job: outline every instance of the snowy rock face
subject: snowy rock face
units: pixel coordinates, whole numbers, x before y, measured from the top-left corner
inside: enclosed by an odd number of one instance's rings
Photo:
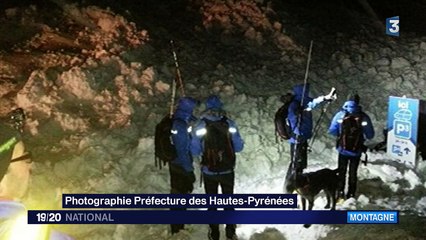
[[[210,94],[220,95],[230,116],[237,124],[245,142],[245,150],[237,155],[235,192],[243,193],[282,193],[283,179],[289,165],[289,143],[276,141],[273,122],[275,112],[280,106],[279,97],[292,89],[294,84],[303,82],[308,56],[309,41],[314,38],[308,78],[312,97],[327,94],[332,86],[337,89],[338,99],[325,109],[309,156],[308,171],[337,167],[337,155],[334,149],[335,140],[326,134],[332,116],[342,105],[350,93],[358,91],[364,111],[370,115],[376,131],[375,143],[382,140],[381,132],[386,123],[388,95],[401,96],[423,99],[426,75],[426,39],[413,34],[395,41],[365,29],[354,35],[335,31],[318,35],[308,24],[292,16],[291,7],[264,1],[238,1],[193,1],[183,8],[169,3],[153,12],[143,12],[143,8],[153,11],[153,5],[141,5],[137,9],[116,10],[120,15],[109,8],[65,4],[54,7],[47,16],[44,6],[11,7],[1,14],[3,25],[0,30],[12,33],[2,40],[9,48],[0,52],[0,113],[5,114],[12,108],[23,107],[27,113],[26,140],[36,162],[33,185],[25,202],[29,207],[51,209],[60,208],[61,193],[169,193],[169,180],[167,168],[160,170],[154,166],[154,127],[169,110],[172,91],[171,83],[175,76],[175,64],[169,45],[170,39],[174,39],[186,95],[203,100]],[[401,203],[400,209],[416,208],[424,215],[425,198],[421,194],[425,188],[424,163],[415,171],[388,164],[384,153],[371,153],[370,161],[377,163],[367,167],[360,166],[359,177],[377,187],[386,187],[395,199],[373,189],[360,194],[359,198],[345,203],[340,209],[356,209],[394,206]],[[208,230],[205,226],[194,225],[184,232],[172,237],[167,232],[169,226],[62,226],[61,230],[74,234],[80,239],[204,239]],[[330,226],[314,226],[308,231],[299,226],[240,226],[238,232],[243,239],[320,239],[333,230]],[[320,117],[322,109],[313,110],[314,122]],[[398,202],[410,193],[416,193],[410,201]],[[194,192],[200,193],[204,191],[197,180]],[[317,206],[322,206],[325,197],[320,195]],[[196,115],[205,109],[203,105],[196,109]],[[181,91],[178,85],[177,96],[181,96]],[[159,18],[156,14],[169,14]],[[19,35],[12,28],[18,28]]]

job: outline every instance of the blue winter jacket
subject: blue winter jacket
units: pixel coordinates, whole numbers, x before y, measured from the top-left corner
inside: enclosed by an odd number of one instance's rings
[[[338,137],[341,131],[340,127],[343,119],[346,113],[361,113],[363,116],[362,124],[363,126],[363,131],[364,135],[363,142],[367,139],[372,139],[375,134],[373,125],[369,116],[363,112],[361,107],[352,100],[350,100],[345,102],[342,108],[333,118],[328,131],[332,135]],[[337,146],[337,149],[340,154],[347,156],[361,156],[362,152],[360,149],[358,152],[349,151],[343,149],[339,146]]]
[[[212,121],[217,121],[221,120],[224,115],[219,113],[224,113],[223,109],[222,111],[223,104],[217,96],[214,95],[209,97],[206,101],[206,109],[195,126],[193,130],[193,134],[191,146],[191,151],[194,156],[201,156],[204,150],[203,147],[203,137],[205,133],[205,129],[206,123],[204,120],[205,119]],[[229,125],[229,129],[232,134],[232,140],[234,151],[238,152],[242,151],[244,147],[244,143],[239,132],[237,125],[233,120],[227,118],[227,122]],[[218,173],[213,173],[208,170],[207,167],[203,166],[202,171],[207,174],[216,174]]]
[[[300,142],[304,142],[311,138],[313,133],[313,121],[312,114],[311,110],[319,106],[324,100],[323,96],[318,97],[314,99],[309,96],[309,84],[307,82],[304,95],[303,92],[304,84],[299,84],[293,87],[294,98],[292,102],[290,103],[288,111],[288,118],[293,134],[293,135],[289,140],[290,143],[296,143],[296,137],[300,138]],[[298,121],[300,118],[300,124],[298,127]]]
[[[172,140],[174,145],[176,149],[177,155],[176,159],[170,163],[178,165],[188,172],[193,172],[193,162],[190,151],[191,137],[191,132],[190,121],[197,119],[192,115],[194,110],[197,105],[197,100],[189,97],[184,97],[179,100],[177,108],[174,114],[172,129]]]

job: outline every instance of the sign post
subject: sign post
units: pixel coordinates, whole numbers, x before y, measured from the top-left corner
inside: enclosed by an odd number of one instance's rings
[[[412,167],[416,167],[417,150],[418,130],[419,108],[419,100],[402,97],[389,96],[389,103],[387,127],[388,132],[387,135],[387,154],[393,158]]]

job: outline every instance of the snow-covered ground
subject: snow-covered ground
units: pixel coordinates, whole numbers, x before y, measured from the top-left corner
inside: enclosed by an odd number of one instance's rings
[[[10,8],[1,15],[6,25],[22,21],[37,30],[36,34],[0,55],[1,97],[1,113],[17,106],[22,107],[28,112],[27,141],[36,161],[32,186],[25,202],[31,209],[60,209],[61,193],[169,193],[168,170],[154,167],[154,126],[168,112],[174,63],[168,44],[169,31],[164,33],[164,39],[158,39],[164,29],[158,28],[158,32],[150,32],[110,10],[92,6],[84,7],[66,5],[51,11],[57,18],[43,19],[37,7]],[[211,93],[220,95],[230,116],[238,123],[246,147],[237,157],[235,193],[283,193],[283,178],[289,164],[289,145],[285,142],[275,142],[273,117],[280,104],[279,96],[290,90],[293,84],[302,82],[307,58],[307,46],[286,34],[285,19],[281,16],[273,21],[262,12],[274,11],[271,6],[260,8],[252,1],[241,1],[240,6],[229,1],[227,6],[205,2],[203,6],[203,22],[193,22],[194,32],[209,30],[215,17],[220,18],[223,30],[216,39],[190,41],[184,38],[176,43],[186,94],[203,100]],[[309,76],[313,96],[327,93],[331,87],[336,87],[339,99],[328,106],[309,156],[308,171],[337,167],[337,154],[333,147],[334,139],[325,133],[330,120],[352,90],[358,90],[364,111],[371,116],[376,132],[373,144],[381,141],[387,115],[387,100],[390,95],[424,99],[426,82],[426,38],[414,35],[393,39],[385,36],[367,37],[363,35],[349,37],[344,33],[337,32],[315,40]],[[359,167],[359,190],[357,199],[345,201],[338,209],[388,209],[401,210],[402,215],[415,214],[413,225],[421,229],[426,213],[426,162],[421,160],[414,170],[392,160],[383,152],[369,152],[369,165]],[[206,239],[207,225],[189,225],[187,230],[171,237],[167,225],[66,225],[58,228],[80,239]],[[346,236],[340,232],[345,226],[314,225],[307,230],[301,225],[239,225],[237,231],[240,239],[327,239],[327,234],[335,233],[343,239],[351,239],[351,232]],[[244,42],[237,41],[225,34],[234,31],[243,35]],[[321,194],[315,202],[315,210],[325,205],[325,197]],[[204,192],[196,181],[195,194]],[[318,119],[321,109],[314,111],[314,122]],[[396,236],[386,231],[383,236]],[[233,15],[226,20],[230,8]],[[82,21],[76,24],[75,15]],[[412,239],[421,239],[417,233]]]

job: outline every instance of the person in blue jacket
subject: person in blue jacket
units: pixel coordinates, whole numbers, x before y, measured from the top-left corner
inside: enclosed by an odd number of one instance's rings
[[[24,196],[28,190],[30,181],[32,164],[31,155],[26,151],[24,143],[21,136],[23,129],[25,118],[25,114],[22,108],[17,108],[10,113],[7,119],[1,119],[0,124],[0,217],[0,233],[1,239],[23,239],[30,240],[34,239],[67,240],[72,240],[73,238],[61,232],[52,229],[51,226],[43,224],[39,225],[27,224],[27,209],[20,201]]]
[[[365,151],[364,144],[365,139],[372,139],[375,134],[373,125],[369,116],[361,110],[363,109],[359,104],[360,98],[358,94],[355,94],[350,96],[343,106],[341,110],[335,114],[331,122],[328,133],[339,138],[341,134],[343,118],[348,114],[358,114],[361,116],[362,136],[360,140],[362,145],[362,147],[355,150],[346,150],[338,140],[336,147],[339,154],[338,157],[339,181],[339,187],[338,198],[344,198],[344,194],[346,178],[347,167],[349,163],[349,170],[348,191],[346,195],[347,199],[355,196],[357,185],[357,173],[360,160],[363,151]]]
[[[293,87],[293,91],[294,97],[288,108],[288,119],[292,132],[292,136],[289,140],[290,146],[290,155],[291,161],[290,166],[287,172],[287,178],[294,173],[301,174],[306,167],[307,167],[308,141],[313,135],[313,123],[312,110],[318,107],[324,102],[330,102],[336,99],[336,95],[334,87],[328,95],[313,98],[309,96],[309,90],[310,86],[307,82],[306,84],[298,84]]]
[[[237,125],[234,121],[227,117],[226,113],[223,109],[223,104],[220,98],[216,95],[210,95],[205,102],[206,110],[201,114],[200,119],[194,128],[193,133],[193,138],[191,148],[193,155],[202,157],[201,168],[205,191],[208,194],[218,194],[220,185],[222,194],[233,194],[234,190],[235,174],[234,175],[235,161],[235,153],[242,151],[244,147],[244,143],[239,132]],[[224,131],[229,132],[230,145],[229,148],[230,154],[226,154],[227,151],[220,151],[220,153],[210,158],[205,157],[211,152],[205,146],[205,137],[209,135],[207,124],[210,122],[226,122],[227,127]],[[208,239],[213,240],[219,240],[220,238],[219,224],[210,224],[209,227]],[[227,239],[237,239],[235,224],[227,224],[225,230]],[[220,162],[217,168],[211,165],[211,161]],[[210,208],[209,211],[216,211],[216,208]],[[225,142],[222,138],[216,141]],[[231,207],[224,210],[234,210]],[[206,159],[214,158],[211,160]]]
[[[190,151],[191,137],[191,122],[197,119],[192,114],[198,103],[196,99],[189,97],[181,97],[178,102],[177,107],[174,113],[172,127],[171,131],[172,135],[172,141],[176,149],[177,156],[174,160],[170,162],[169,166],[171,189],[171,194],[187,194],[192,192],[195,179],[192,156]],[[185,228],[183,224],[171,224],[171,233],[174,234]],[[182,208],[171,209],[174,210],[187,210]]]

